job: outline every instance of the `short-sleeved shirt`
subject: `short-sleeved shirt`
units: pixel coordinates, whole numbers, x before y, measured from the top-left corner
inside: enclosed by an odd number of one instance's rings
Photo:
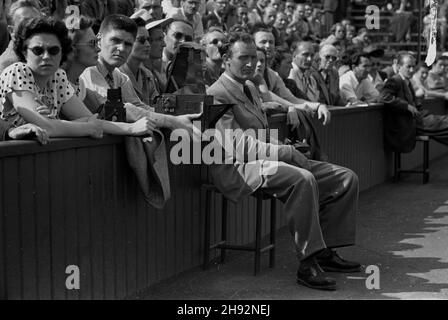
[[[25,64],[20,62],[12,65],[5,69],[0,76],[0,118],[11,121],[17,126],[25,124],[26,122],[17,111],[8,99],[8,94],[17,91],[27,91],[35,94],[37,98],[42,103],[48,107],[49,111],[48,118],[55,119],[59,118],[59,114],[62,106],[74,96],[74,90],[67,78],[65,71],[58,69],[54,75],[49,80],[44,88],[39,88],[35,82],[32,70]]]

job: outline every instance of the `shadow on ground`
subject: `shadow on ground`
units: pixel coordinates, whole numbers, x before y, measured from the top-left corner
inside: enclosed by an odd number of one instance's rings
[[[448,157],[431,164],[431,179],[429,184],[421,185],[419,176],[407,176],[398,184],[387,183],[361,194],[358,220],[357,243],[356,247],[344,248],[339,251],[345,258],[359,261],[366,265],[378,265],[380,289],[367,289],[366,282],[369,275],[364,272],[355,274],[330,274],[338,280],[338,290],[334,292],[317,291],[295,284],[295,274],[297,266],[290,236],[286,230],[281,230],[277,236],[276,268],[269,270],[267,254],[262,262],[262,272],[256,277],[252,276],[253,254],[228,252],[226,264],[214,264],[207,272],[197,268],[155,285],[143,294],[131,298],[144,299],[177,299],[181,300],[198,299],[267,299],[271,300],[318,299],[448,299]]]

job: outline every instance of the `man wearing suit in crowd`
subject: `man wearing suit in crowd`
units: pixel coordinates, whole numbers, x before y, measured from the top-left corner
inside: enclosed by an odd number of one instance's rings
[[[311,72],[311,76],[316,80],[317,89],[319,93],[318,101],[325,104],[333,106],[342,106],[346,105],[345,99],[340,95],[339,82],[339,75],[334,66],[337,59],[337,49],[331,45],[325,45],[320,48],[319,55],[320,59],[318,69]]]
[[[381,99],[385,106],[385,142],[392,150],[402,152],[409,152],[413,150],[415,146],[415,138],[416,134],[424,134],[443,144],[448,144],[448,115],[433,115],[423,108],[416,98],[414,90],[410,81],[413,75],[416,62],[415,58],[409,53],[404,53],[398,57],[398,74],[387,80],[381,93]]]
[[[232,141],[224,141],[224,149],[230,156],[231,164],[213,164],[210,169],[214,184],[228,199],[235,201],[247,196],[260,189],[284,202],[289,227],[294,240],[299,265],[297,276],[297,283],[316,289],[333,290],[337,287],[334,279],[326,277],[323,271],[356,272],[361,270],[360,264],[343,260],[332,248],[353,245],[355,241],[355,214],[357,209],[358,189],[358,177],[350,170],[328,163],[309,160],[292,146],[278,144],[269,138],[267,115],[262,111],[260,97],[254,85],[250,80],[254,75],[257,59],[256,46],[252,37],[245,33],[230,34],[223,56],[225,71],[215,83],[207,90],[207,94],[214,96],[216,102],[236,105],[220,119],[215,128],[223,134],[227,129],[262,130],[272,143],[264,142],[261,132],[257,138],[245,133],[235,136]],[[276,154],[278,161],[272,160],[267,154]],[[255,158],[252,152],[257,156],[256,160],[246,160]]]

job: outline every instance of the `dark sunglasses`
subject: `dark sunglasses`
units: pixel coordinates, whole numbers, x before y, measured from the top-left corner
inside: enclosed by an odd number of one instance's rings
[[[209,44],[218,45],[220,41],[222,44],[222,40],[217,39],[213,39],[213,40],[209,42]]]
[[[27,48],[34,53],[36,56],[42,56],[46,50],[51,56],[55,56],[59,54],[61,51],[61,47],[57,46],[45,47],[40,46],[36,46],[32,48]]]
[[[152,38],[148,37],[140,36],[142,37],[138,37],[137,36],[136,41],[143,45],[144,44],[145,44],[147,40],[149,44],[150,42],[151,44],[151,39]]]
[[[179,41],[183,39],[188,42],[190,42],[194,39],[191,36],[187,35],[186,35],[183,33],[179,32],[175,32],[174,34],[173,32],[173,37],[177,40]]]
[[[327,55],[323,57],[327,60],[336,61],[337,59],[337,57],[332,55]]]

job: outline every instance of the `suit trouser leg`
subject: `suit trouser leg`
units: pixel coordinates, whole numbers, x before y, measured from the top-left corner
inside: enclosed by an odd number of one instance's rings
[[[327,247],[332,248],[347,246],[355,244],[356,222],[356,214],[358,206],[359,186],[358,176],[352,170],[326,162],[310,161],[311,167],[311,171],[318,184],[319,190],[319,202],[320,206],[319,215],[322,233]]]
[[[326,247],[326,237],[328,237],[328,243],[330,247],[344,246],[354,244],[355,224],[354,216],[357,207],[358,183],[356,175],[350,170],[326,163],[311,161],[311,172],[282,162],[278,162],[277,173],[265,176],[265,180],[262,187],[267,193],[274,195],[283,202],[289,228],[294,240],[297,256],[301,261]]]

